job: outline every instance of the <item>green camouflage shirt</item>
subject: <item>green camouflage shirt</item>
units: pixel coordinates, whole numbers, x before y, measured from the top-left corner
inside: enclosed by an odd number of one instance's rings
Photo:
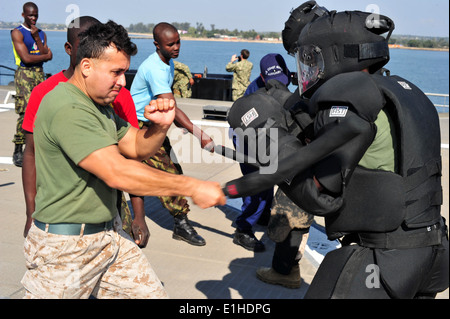
[[[192,93],[191,86],[189,80],[193,77],[188,66],[178,61],[174,61],[174,76],[173,85],[172,89],[175,97],[187,97],[185,98],[191,97]]]
[[[242,61],[234,63],[235,62],[231,62],[226,65],[226,71],[230,72],[234,72],[233,77],[232,87],[233,93],[233,99],[234,101],[243,96],[247,88],[250,83],[250,78],[253,66],[251,62],[245,59],[242,60]]]

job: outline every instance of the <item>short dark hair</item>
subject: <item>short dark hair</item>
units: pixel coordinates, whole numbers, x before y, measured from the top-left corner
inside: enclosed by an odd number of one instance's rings
[[[244,48],[241,52],[241,54],[243,58],[244,59],[248,59],[250,55],[250,54],[249,50],[245,49]]]
[[[153,29],[153,35],[154,41],[159,42],[160,42],[160,35],[164,32],[168,30],[169,30],[175,33],[178,33],[178,31],[176,27],[169,23],[165,22],[160,22],[162,23],[158,23]]]
[[[32,9],[38,10],[38,8],[36,4],[32,2],[26,2],[23,6],[23,10],[24,14],[26,10],[28,7],[34,8]]]
[[[83,58],[99,58],[110,45],[114,44],[117,50],[125,52],[128,56],[134,56],[137,52],[137,46],[131,41],[125,28],[110,20],[106,24],[100,23],[95,24],[79,34],[80,41],[77,53],[77,59],[76,64],[78,65]]]
[[[72,46],[75,43],[80,33],[86,30],[94,24],[100,23],[100,21],[95,18],[91,16],[82,16],[77,18],[76,18],[70,22],[67,28],[67,42],[69,42]]]

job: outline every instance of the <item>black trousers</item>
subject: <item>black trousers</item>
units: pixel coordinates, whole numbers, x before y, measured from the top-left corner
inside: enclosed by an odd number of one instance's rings
[[[406,249],[387,249],[369,248],[356,245],[348,245],[328,253],[321,264],[306,294],[304,299],[378,299],[397,298],[402,299],[425,298],[434,298],[436,294],[449,287],[449,248],[448,237],[444,234],[441,244],[427,247]]]
[[[272,261],[272,268],[279,273],[284,275],[288,275],[291,271],[293,266],[294,266],[300,261],[297,258],[297,254],[301,243],[303,235],[309,232],[309,226],[308,228],[302,229],[294,228],[283,242],[277,243],[275,249]]]

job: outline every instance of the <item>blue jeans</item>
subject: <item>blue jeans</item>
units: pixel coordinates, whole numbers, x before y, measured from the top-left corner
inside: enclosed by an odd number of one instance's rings
[[[265,213],[270,214],[273,198],[273,186],[272,188],[252,196],[243,197],[243,204],[241,207],[242,214],[236,218],[236,224],[238,229],[242,231],[252,231],[252,227],[256,224],[262,214]],[[259,170],[258,169],[248,164],[240,163],[240,168],[243,175],[249,174]],[[237,151],[241,151],[246,154],[246,147],[242,146],[242,150],[238,147],[236,147],[237,143],[235,134],[232,138],[234,147]]]
[[[265,213],[270,214],[272,204],[273,196],[273,186],[272,188],[252,196],[243,197],[243,204],[241,208],[242,212],[236,219],[236,224],[238,229],[244,231],[251,231],[253,227],[259,219],[262,214]],[[257,169],[245,164],[240,163],[241,172],[244,175],[257,171]]]

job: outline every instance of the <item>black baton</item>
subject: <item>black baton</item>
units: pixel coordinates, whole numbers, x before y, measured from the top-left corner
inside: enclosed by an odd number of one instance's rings
[[[254,167],[259,168],[260,166],[257,161],[253,158],[245,154],[236,152],[236,151],[230,148],[226,147],[222,145],[215,145],[214,148],[214,152],[223,156],[231,159],[237,162],[242,163],[248,164]]]

